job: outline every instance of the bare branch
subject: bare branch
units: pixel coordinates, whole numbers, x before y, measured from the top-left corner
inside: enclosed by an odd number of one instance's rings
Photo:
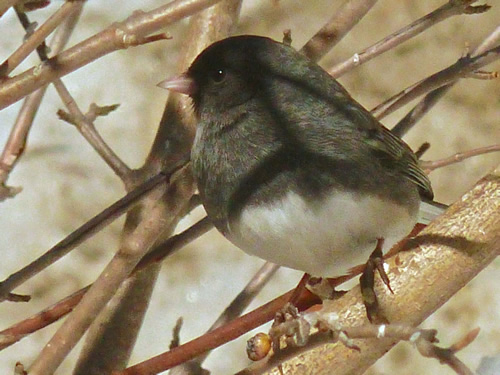
[[[20,270],[11,275],[0,284],[0,301],[7,299],[8,293],[32,277],[70,252],[70,251],[127,211],[147,194],[152,192],[166,181],[168,178],[165,174],[160,174],[155,176],[139,187],[119,200],[97,215],[57,244],[40,257]]]
[[[458,60],[456,63],[405,89],[388,100],[371,110],[372,114],[379,119],[384,117],[393,112],[397,109],[418,97],[438,88],[442,87],[464,77],[468,74],[500,58],[500,45],[474,57],[466,56]]]
[[[454,82],[439,88],[429,93],[409,112],[400,120],[392,130],[393,133],[401,137],[415,125],[439,100],[457,81]],[[483,53],[497,45],[500,39],[500,25],[473,51],[472,56],[476,56]]]
[[[318,61],[352,29],[375,4],[377,0],[350,0],[337,9],[332,17],[300,50],[304,55],[313,61]]]
[[[43,87],[27,97],[24,102],[20,110],[15,123],[0,157],[0,201],[8,197],[11,197],[20,191],[20,188],[12,188],[6,186],[6,182],[12,170],[24,151],[28,135],[36,114],[45,92],[46,87]],[[50,45],[54,54],[56,54],[64,48],[79,18],[82,8],[82,3],[75,3],[79,4],[80,8],[69,16],[64,23],[58,29],[55,33]]]
[[[74,12],[79,12],[82,5],[80,2],[85,0],[79,0],[75,1],[67,1],[41,26],[5,61],[0,66],[0,76],[6,77],[11,72],[33,51],[44,42],[48,35],[49,35],[66,19]]]
[[[338,77],[344,74],[353,68],[362,64],[418,35],[427,29],[455,15],[468,14],[475,14],[487,11],[491,7],[487,6],[471,6],[470,4],[475,2],[475,0],[451,0],[444,5],[412,23],[388,36],[376,43],[330,69],[329,72],[333,77]]]
[[[421,167],[428,173],[429,173],[436,169],[456,163],[458,163],[464,160],[475,156],[493,152],[500,152],[500,144],[495,145],[487,146],[463,152],[455,154],[449,157],[444,158],[439,160],[431,161],[421,161]]]
[[[89,111],[89,115],[84,115],[63,83],[61,79],[57,78],[53,83],[60,97],[71,115],[67,120],[73,124],[105,162],[126,185],[129,184],[132,177],[132,171],[105,142],[95,128],[93,121],[98,114],[98,110],[96,104],[92,105]]]
[[[52,58],[48,61],[14,77],[6,79],[0,87],[0,110],[19,100],[28,94],[58,78],[63,76],[111,52],[140,44],[147,41],[146,37],[160,28],[189,16],[216,3],[221,0],[176,0],[149,12],[136,12],[121,23],[114,23],[110,27]]]

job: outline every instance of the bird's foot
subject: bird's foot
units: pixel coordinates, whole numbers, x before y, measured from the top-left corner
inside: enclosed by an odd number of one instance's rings
[[[311,277],[308,281],[306,287],[309,291],[317,296],[322,300],[334,300],[339,298],[343,296],[343,295],[348,292],[344,291],[340,291],[336,290],[334,285],[331,281],[336,279],[320,278],[315,278]]]
[[[380,310],[380,308],[374,288],[374,282],[375,270],[377,270],[382,280],[389,290],[393,293],[391,288],[389,279],[385,271],[382,250],[384,240],[383,238],[379,238],[375,249],[366,263],[365,268],[360,278],[360,284],[363,301],[367,312],[367,316],[370,322],[374,324],[385,324],[390,323]]]

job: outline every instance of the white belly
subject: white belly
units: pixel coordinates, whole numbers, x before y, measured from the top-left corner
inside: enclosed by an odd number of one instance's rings
[[[368,197],[347,193],[337,193],[326,198],[319,204],[312,206],[297,194],[289,192],[286,197],[270,206],[256,206],[245,209],[237,222],[231,223],[228,238],[237,246],[246,252],[277,264],[306,272],[319,277],[334,277],[346,274],[349,269],[358,264],[364,264],[375,247],[377,238],[385,238],[384,249],[389,248],[411,231],[416,221],[417,212],[410,213],[405,207],[401,207],[390,201],[385,201],[373,196]]]

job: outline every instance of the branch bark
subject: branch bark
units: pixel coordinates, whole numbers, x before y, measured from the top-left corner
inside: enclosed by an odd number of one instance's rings
[[[388,274],[395,294],[390,294],[379,278],[377,278],[376,292],[383,311],[391,323],[400,323],[414,326],[418,325],[441,306],[500,254],[500,165],[494,171],[478,182],[474,188],[465,195],[405,246],[408,251],[404,251],[387,260],[389,268]],[[283,368],[285,374],[307,373],[322,374],[331,374],[331,369],[335,368],[335,374],[362,374],[383,355],[395,345],[396,341],[389,339],[374,339],[370,340],[356,340],[355,344],[362,349],[358,352],[347,348],[342,344],[324,345],[284,363]],[[359,287],[357,286],[340,299],[326,303],[325,314],[330,311],[338,314],[340,324],[346,326],[359,326],[367,323],[366,315],[361,298]],[[278,368],[267,373],[275,375],[279,374]]]
[[[110,27],[50,59],[50,60],[12,78],[6,79],[0,87],[0,110],[19,100],[30,93],[54,80],[63,76],[107,54],[120,49],[124,49],[141,44],[147,36],[160,28],[196,13],[220,1],[221,0],[176,0],[149,12],[135,13],[123,22],[115,23]]]
[[[75,375],[97,375],[123,369],[127,363],[148,306],[152,290],[160,270],[160,263],[150,265],[130,278],[120,286],[118,293],[102,312],[92,326],[74,372]],[[178,95],[171,95],[168,100],[157,134],[149,155],[143,167],[137,172],[141,175],[148,175],[157,173],[183,155],[189,152],[194,134],[195,121],[187,99]],[[230,34],[238,18],[241,1],[225,0],[191,18],[186,47],[181,57],[178,69],[184,72],[195,57],[209,44]],[[127,216],[124,232],[128,233],[136,224],[137,218],[146,218],[156,211],[161,215],[160,225],[154,231],[159,230],[160,234],[155,243],[159,243],[170,236],[185,212],[172,210],[172,207],[180,206],[187,207],[194,190],[189,168],[184,168],[184,178],[190,182],[190,186],[180,197],[175,194],[164,198],[163,202],[147,199]],[[168,149],[164,144],[169,144]]]

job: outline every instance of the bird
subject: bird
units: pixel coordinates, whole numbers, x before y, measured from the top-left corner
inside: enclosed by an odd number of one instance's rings
[[[317,277],[335,277],[346,274],[352,267],[366,262],[372,252],[380,245],[386,250],[409,233],[417,221],[422,201],[431,201],[433,197],[432,187],[416,156],[407,144],[385,127],[347,92],[345,88],[322,68],[289,45],[262,36],[240,35],[214,42],[198,55],[185,73],[161,82],[159,86],[191,97],[197,125],[191,156],[192,169],[204,208],[217,229],[232,243],[247,253],[279,265],[298,270]]]

